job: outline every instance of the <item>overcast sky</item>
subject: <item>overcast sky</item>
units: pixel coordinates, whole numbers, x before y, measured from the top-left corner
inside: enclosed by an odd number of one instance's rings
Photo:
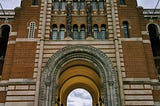
[[[22,0],[0,0],[0,2],[2,5],[4,9],[12,9],[19,6],[20,5],[20,1]],[[156,5],[158,0],[136,0],[138,1],[138,5],[141,6],[143,6],[145,8],[155,8]],[[160,2],[158,6],[157,8],[160,8]]]

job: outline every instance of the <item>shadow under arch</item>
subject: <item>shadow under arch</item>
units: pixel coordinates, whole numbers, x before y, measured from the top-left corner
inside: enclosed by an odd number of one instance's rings
[[[99,73],[101,82],[101,88],[100,93],[103,98],[103,102],[104,106],[121,106],[120,98],[118,81],[117,76],[117,72],[112,64],[112,63],[110,60],[103,52],[96,48],[89,45],[77,44],[79,45],[72,45],[65,47],[58,51],[54,54],[49,59],[45,66],[41,76],[40,88],[39,97],[39,106],[56,106],[56,91],[58,87],[58,79],[60,74],[63,70],[63,68],[70,60],[81,59],[89,62],[94,66],[96,67],[96,71]]]

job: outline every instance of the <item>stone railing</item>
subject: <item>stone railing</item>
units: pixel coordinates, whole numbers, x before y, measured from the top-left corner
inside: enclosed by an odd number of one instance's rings
[[[144,17],[160,17],[160,9],[144,9],[143,12]]]
[[[14,16],[15,15],[15,11],[13,10],[3,10],[5,11],[1,10],[0,11],[0,16],[5,16],[3,15],[10,16]]]

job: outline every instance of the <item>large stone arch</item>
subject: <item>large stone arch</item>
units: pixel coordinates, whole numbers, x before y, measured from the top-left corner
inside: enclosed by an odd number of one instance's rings
[[[87,45],[70,45],[58,51],[54,54],[52,56],[48,61],[45,66],[41,76],[40,90],[39,95],[39,106],[56,106],[56,94],[55,94],[58,84],[58,79],[59,75],[63,70],[63,66],[72,60],[81,59],[86,61],[90,63],[95,67],[97,72],[100,76],[101,83],[101,87],[100,92],[101,92],[101,96],[103,96],[103,100],[104,106],[119,106],[121,105],[120,100],[119,87],[117,77],[117,72],[113,66],[112,63],[108,57],[102,52],[98,49],[94,47]]]

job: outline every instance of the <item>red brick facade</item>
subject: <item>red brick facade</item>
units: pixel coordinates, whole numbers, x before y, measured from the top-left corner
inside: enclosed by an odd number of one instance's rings
[[[120,67],[120,72],[123,76],[117,76],[118,78],[121,77],[123,86],[122,85],[123,92],[120,92],[125,96],[121,96],[123,101],[123,105],[129,106],[142,105],[147,105],[156,106],[160,105],[160,86],[158,70],[158,65],[155,65],[155,62],[160,63],[160,56],[153,56],[152,48],[149,33],[148,25],[152,24],[157,26],[157,33],[160,38],[160,10],[157,8],[155,14],[151,14],[144,11],[149,11],[153,12],[153,9],[147,10],[137,6],[136,0],[125,0],[126,4],[122,5],[120,4],[120,0],[110,0],[112,1],[106,0],[104,3],[105,8],[101,10],[97,11],[98,10],[92,11],[92,36],[87,35],[88,28],[87,13],[86,9],[78,11],[72,11],[71,34],[70,38],[67,37],[67,19],[66,14],[67,10],[62,11],[58,11],[54,9],[52,0],[38,0],[38,5],[32,5],[32,0],[22,0],[21,7],[16,8],[14,11],[5,10],[6,14],[4,16],[2,10],[0,10],[0,27],[7,24],[10,28],[9,38],[4,60],[3,67],[2,73],[0,81],[0,106],[14,106],[18,101],[18,106],[21,106],[24,102],[25,106],[36,106],[37,96],[36,84],[41,81],[37,79],[41,76],[38,71],[43,71],[44,66],[50,57],[55,53],[64,47],[75,44],[81,44],[90,45],[98,49],[103,52],[109,57],[113,65],[118,71],[118,67]],[[61,25],[65,25],[65,38],[62,40],[52,40],[53,32],[52,25],[56,25],[57,27],[58,34],[60,34],[61,28],[60,30]],[[74,34],[74,25],[77,25],[79,33],[81,33],[81,25],[85,25],[85,39],[81,40],[75,40],[72,38]],[[105,25],[106,37],[105,39],[97,39],[93,37],[96,32],[94,28],[94,24],[98,26],[97,31],[102,34],[102,26]],[[127,38],[124,37],[125,33],[125,29],[124,22],[127,22],[128,28],[129,37]],[[31,33],[32,27],[34,31],[34,38],[29,38],[29,36],[32,32]],[[30,26],[32,21],[36,23],[33,26]],[[115,46],[117,41],[118,48]],[[120,56],[118,58],[117,52]]]

